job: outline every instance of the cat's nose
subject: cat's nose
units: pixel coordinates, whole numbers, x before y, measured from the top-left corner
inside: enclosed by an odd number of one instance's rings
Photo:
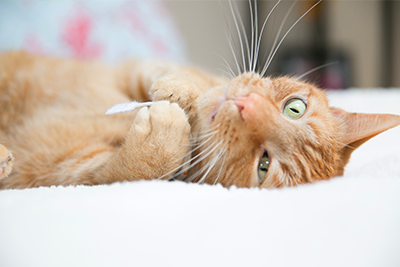
[[[245,125],[245,127],[248,132],[252,137],[255,142],[257,140],[261,143],[265,143],[266,140],[280,140],[282,133],[276,129],[282,129],[284,126],[280,113],[273,101],[274,100],[256,93],[252,93],[245,97],[238,97],[233,100],[239,111]]]
[[[237,106],[242,117],[245,121],[249,119],[254,117],[254,116],[257,111],[259,112],[262,107],[265,100],[263,97],[256,93],[252,93],[245,97],[240,97],[236,98],[233,100],[236,106]]]

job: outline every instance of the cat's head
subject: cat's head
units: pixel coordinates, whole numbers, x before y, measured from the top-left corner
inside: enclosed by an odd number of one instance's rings
[[[235,185],[241,187],[282,187],[328,179],[342,174],[352,152],[363,143],[375,135],[400,124],[400,115],[379,115],[348,113],[340,109],[330,107],[324,93],[313,85],[286,77],[272,79],[262,78],[256,73],[245,73],[225,84],[211,89],[201,98],[197,112],[197,120],[192,126],[192,133],[197,146],[192,160],[200,162],[189,171],[189,180],[206,182],[211,184],[220,183],[225,186]]]

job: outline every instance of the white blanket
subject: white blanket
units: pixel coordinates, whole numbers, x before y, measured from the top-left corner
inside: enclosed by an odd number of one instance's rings
[[[370,140],[354,153],[344,175],[331,180],[292,188],[268,190],[228,188],[213,186],[161,181],[137,182],[97,186],[61,187],[0,191],[0,266],[235,266],[400,266],[400,126]],[[400,90],[349,90],[329,93],[332,104],[350,111],[367,112],[382,112],[400,114]]]

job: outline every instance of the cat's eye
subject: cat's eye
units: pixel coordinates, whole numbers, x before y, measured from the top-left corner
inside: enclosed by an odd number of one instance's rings
[[[258,174],[258,178],[259,184],[263,184],[261,183],[265,180],[270,164],[270,160],[269,156],[267,152],[264,152],[264,153],[259,161],[258,166],[257,172]]]
[[[287,118],[292,119],[296,119],[300,117],[305,113],[307,106],[303,100],[296,98],[295,98],[288,100],[285,104],[283,109],[283,113]]]

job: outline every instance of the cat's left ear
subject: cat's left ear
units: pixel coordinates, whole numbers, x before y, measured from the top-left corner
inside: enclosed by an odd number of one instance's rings
[[[350,113],[338,108],[331,108],[332,113],[338,120],[340,124],[340,128],[341,142],[346,146],[343,151],[342,159],[346,163],[354,150],[371,138],[387,130],[400,125],[400,115],[384,114],[372,114],[354,113]]]

